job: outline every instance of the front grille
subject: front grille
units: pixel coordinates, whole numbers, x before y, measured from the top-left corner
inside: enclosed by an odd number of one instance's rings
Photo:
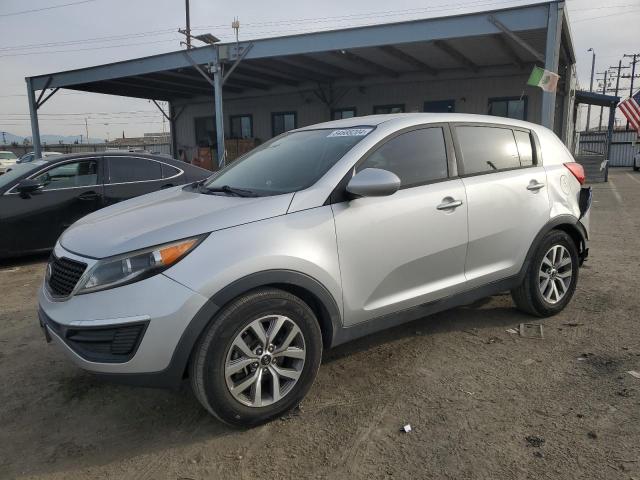
[[[70,295],[86,269],[87,264],[66,258],[59,258],[52,255],[49,265],[48,285],[50,291],[54,296],[65,297]]]
[[[81,328],[62,325],[52,320],[41,311],[40,316],[50,329],[56,334],[76,353],[88,361],[110,363],[122,363],[131,359],[137,350],[147,326],[148,322],[106,327],[91,327]]]

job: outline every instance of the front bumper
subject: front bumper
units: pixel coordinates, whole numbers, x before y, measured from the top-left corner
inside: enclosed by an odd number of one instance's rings
[[[80,368],[96,373],[114,375],[136,375],[157,374],[168,369],[179,341],[192,320],[207,302],[206,298],[164,275],[160,274],[138,282],[108,290],[81,295],[75,295],[63,301],[53,299],[43,285],[39,292],[40,323],[45,326],[47,333]],[[58,245],[55,254],[78,260],[85,260],[78,256],[65,251]]]

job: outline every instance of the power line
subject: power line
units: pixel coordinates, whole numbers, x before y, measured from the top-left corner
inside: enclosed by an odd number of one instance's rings
[[[620,12],[612,13],[607,15],[603,15],[595,17],[583,18],[576,20],[575,20],[570,23],[578,23],[586,21],[597,20],[604,18],[615,16],[622,15],[632,14],[640,12],[640,9],[635,9],[633,10],[629,10],[624,12]]]
[[[47,51],[27,52],[23,53],[5,54],[0,55],[0,58],[9,57],[16,57],[21,56],[49,54],[66,53],[82,51],[105,50],[103,49],[119,48],[163,43],[174,42],[179,41],[176,39],[166,40],[161,40],[146,42],[131,43],[118,45],[72,49],[61,50]]]
[[[95,43],[124,40],[134,38],[149,36],[163,35],[177,32],[176,28],[169,28],[165,29],[134,33],[109,36],[97,37],[56,42],[51,42],[35,44],[19,45],[0,47],[0,51],[23,50],[36,48],[65,46],[89,43]]]
[[[96,0],[82,0],[78,1],[62,4],[54,5],[52,6],[26,10],[15,12],[0,14],[0,18],[3,17],[7,17],[20,15],[55,9],[71,6],[74,6],[88,3],[98,1]]]

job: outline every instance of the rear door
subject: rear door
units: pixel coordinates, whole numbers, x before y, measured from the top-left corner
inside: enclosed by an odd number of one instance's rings
[[[105,193],[105,200],[108,206],[127,199],[183,183],[182,178],[184,174],[182,170],[162,162],[148,158],[127,155],[117,156],[106,155],[105,158],[106,170]]]
[[[75,159],[54,165],[32,176],[44,184],[42,191],[26,196],[13,191],[8,192],[4,198],[7,210],[11,214],[6,217],[6,228],[11,231],[11,252],[27,252],[52,248],[60,234],[73,223],[82,217],[102,207],[102,195],[103,191],[99,157],[86,157],[88,158]]]
[[[472,287],[509,277],[518,273],[528,250],[537,234],[547,222],[550,216],[550,203],[546,185],[547,181],[545,169],[537,162],[537,144],[533,134],[527,130],[491,124],[455,124],[453,130],[459,171],[465,186],[468,205],[469,240],[465,270],[468,286]]]
[[[344,300],[344,324],[351,325],[435,300],[459,291],[464,287],[464,264],[467,242],[467,211],[464,187],[461,180],[449,177],[455,175],[455,165],[448,127],[440,125],[416,128],[397,134],[365,156],[356,167],[357,171],[370,167],[385,169],[396,173],[401,180],[401,189],[391,196],[359,198],[333,205]]]

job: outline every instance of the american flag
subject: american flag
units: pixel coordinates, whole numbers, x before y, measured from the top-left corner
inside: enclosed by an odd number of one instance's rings
[[[619,106],[620,110],[627,119],[631,128],[636,130],[640,135],[640,90],[636,94],[620,103]]]

